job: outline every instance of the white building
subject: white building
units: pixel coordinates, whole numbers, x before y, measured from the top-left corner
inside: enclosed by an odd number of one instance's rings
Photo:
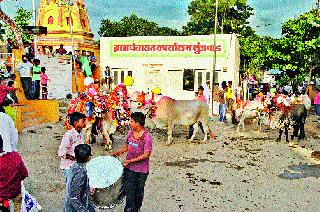
[[[150,90],[157,86],[161,88],[162,94],[177,99],[187,100],[194,99],[194,94],[198,89],[198,87],[209,80],[211,85],[213,76],[214,40],[214,35],[199,35],[195,36],[152,36],[130,37],[103,37],[100,41],[101,69],[102,73],[108,65],[111,69],[112,76],[115,84],[122,82],[127,75],[131,75],[134,79],[134,84],[128,91],[137,90],[141,91]],[[216,75],[216,82],[229,81],[233,82],[234,88],[238,86],[239,78],[240,54],[238,41],[236,35],[222,34],[224,35],[217,35],[217,41],[216,50],[217,54]]]

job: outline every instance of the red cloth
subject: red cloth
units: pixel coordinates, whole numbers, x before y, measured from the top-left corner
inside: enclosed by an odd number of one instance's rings
[[[28,178],[28,171],[22,160],[21,156],[16,152],[10,152],[0,156],[0,198],[7,199],[12,199],[16,197],[20,194],[21,194],[21,181],[23,181],[27,176]]]
[[[0,102],[1,104],[4,100],[8,92],[15,90],[15,88],[6,86],[7,85],[0,85]]]

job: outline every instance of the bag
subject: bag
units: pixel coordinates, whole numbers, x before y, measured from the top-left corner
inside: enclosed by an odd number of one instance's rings
[[[22,197],[21,212],[37,212],[41,210],[42,210],[42,208],[38,203],[34,197],[27,191],[26,191],[24,186],[22,182],[21,194],[22,192]]]

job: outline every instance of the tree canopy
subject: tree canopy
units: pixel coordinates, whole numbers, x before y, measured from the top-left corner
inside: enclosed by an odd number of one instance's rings
[[[314,9],[295,18],[288,21],[283,24],[282,29],[282,36],[279,41],[280,43],[280,49],[283,55],[282,59],[279,63],[279,68],[285,70],[287,75],[291,78],[298,76],[302,77],[313,73],[313,75],[319,74],[320,62],[320,58],[319,54],[320,50],[320,15],[318,9]]]
[[[239,34],[243,36],[249,36],[254,34],[254,30],[249,26],[249,22],[248,20],[251,15],[253,15],[253,8],[246,4],[246,0],[219,0],[218,7],[218,24],[217,33],[224,33],[228,34],[233,33]],[[190,20],[187,25],[183,27],[183,33],[188,35],[199,34],[197,35],[213,34],[214,32],[215,3],[215,1],[211,0],[193,0],[190,4],[188,8],[188,12],[190,16]]]
[[[133,14],[128,17],[126,16],[119,21],[112,21],[108,19],[104,19],[101,21],[101,25],[98,32],[100,36],[105,37],[119,37],[140,36],[155,36],[178,35],[180,34],[178,30],[173,29],[166,27],[161,27],[156,23],[143,18],[139,18],[137,15]]]
[[[30,21],[32,16],[32,12],[26,10],[21,7],[19,7],[16,12],[16,14],[13,19],[17,26],[20,31],[21,31],[22,27],[25,26],[29,25],[31,23]],[[7,30],[6,31],[6,37],[14,40],[14,33],[7,24],[4,24],[4,26]],[[22,41],[25,42],[31,42],[33,39],[33,35],[29,35],[22,33]]]
[[[284,71],[283,79],[292,80],[299,82],[303,81],[307,76],[309,79],[312,73],[313,76],[320,75],[320,58],[319,54],[320,48],[320,17],[318,8],[312,10],[303,14],[296,18],[289,20],[282,25],[282,37],[279,39],[254,35],[240,39],[241,53],[241,61],[243,68],[246,61],[247,63],[246,67],[252,70],[258,69],[265,70],[275,68]]]
[[[306,76],[315,75],[320,75],[320,59],[319,55],[320,45],[320,17],[318,9],[314,9],[298,17],[285,22],[282,27],[282,37],[278,39],[266,36],[258,36],[255,32],[249,25],[249,19],[253,14],[253,8],[248,5],[246,0],[219,0],[218,10],[217,33],[229,34],[233,33],[237,34],[240,42],[241,66],[241,72],[248,70],[252,74],[262,72],[272,68],[283,70],[285,74],[283,77],[290,80],[294,78],[298,81],[304,80]],[[149,21],[134,14],[128,17],[126,16],[120,21],[112,21],[108,19],[102,20],[99,32],[100,36],[116,37],[139,36],[170,35],[205,35],[214,33],[215,0],[192,0],[188,8],[188,13],[190,16],[190,21],[183,28],[182,32],[168,27],[160,27],[154,22]]]

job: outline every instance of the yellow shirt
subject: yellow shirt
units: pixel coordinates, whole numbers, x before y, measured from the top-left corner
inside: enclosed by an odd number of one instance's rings
[[[233,98],[232,97],[232,88],[230,87],[227,88],[226,97],[229,99]]]

